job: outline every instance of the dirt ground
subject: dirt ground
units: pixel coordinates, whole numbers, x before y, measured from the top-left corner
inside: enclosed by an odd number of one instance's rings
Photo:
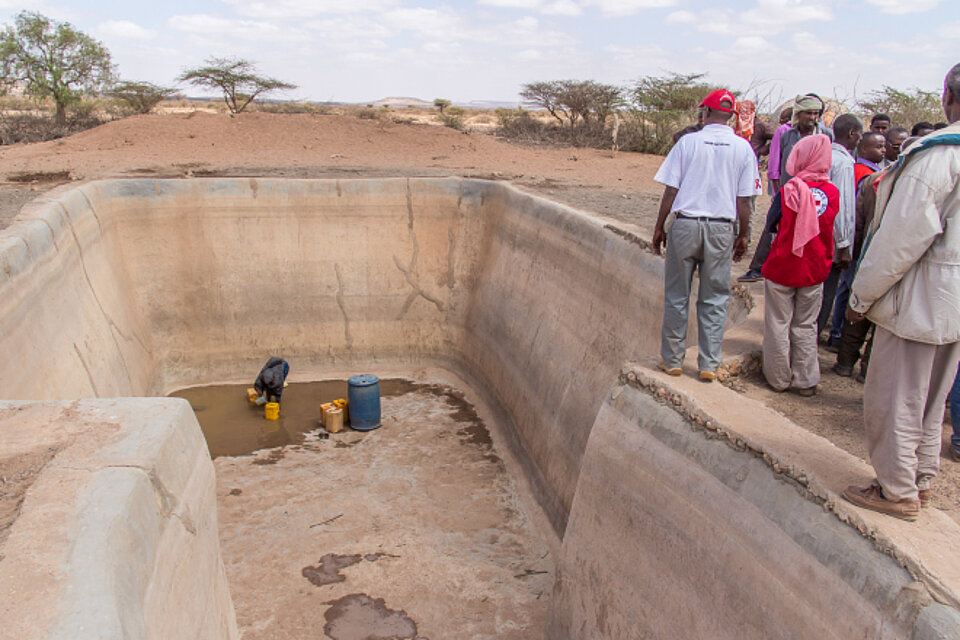
[[[465,134],[449,128],[420,124],[400,124],[348,116],[301,114],[293,115],[250,113],[235,117],[219,114],[200,113],[138,116],[124,119],[57,141],[0,148],[0,225],[11,218],[26,199],[59,183],[111,177],[277,176],[299,178],[456,175],[513,181],[517,185],[591,211],[635,223],[641,223],[659,191],[651,179],[660,161],[659,157],[597,150],[510,145],[489,135]]]
[[[520,188],[627,225],[645,239],[651,235],[661,188],[651,180],[662,159],[656,156],[602,150],[513,145],[489,135],[462,133],[448,128],[423,124],[405,124],[340,115],[250,113],[235,117],[205,112],[138,116],[120,120],[68,138],[39,144],[0,148],[0,229],[8,224],[23,203],[58,184],[109,177],[154,177],[190,179],[207,176],[274,176],[302,178],[460,175],[467,177],[508,180]],[[861,407],[863,386],[829,372],[834,355],[824,352],[820,354],[823,373],[820,393],[812,399],[770,392],[759,377],[743,379],[741,390],[787,415],[797,423],[825,437],[856,456],[865,457]],[[955,511],[960,504],[960,465],[944,457],[942,474],[935,485],[937,508]],[[755,240],[769,199],[761,196],[753,226]],[[750,287],[751,294],[762,295],[762,287]],[[746,269],[744,264],[734,266],[735,275]]]

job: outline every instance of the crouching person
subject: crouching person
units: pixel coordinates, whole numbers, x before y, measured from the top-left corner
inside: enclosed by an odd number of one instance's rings
[[[763,266],[762,273],[765,278],[763,354],[763,373],[769,385],[779,392],[792,388],[801,396],[812,396],[820,379],[817,343],[817,320],[822,298],[822,284],[830,273],[833,260],[834,224],[839,205],[839,190],[828,180],[831,163],[831,141],[826,135],[818,134],[801,139],[794,147],[787,161],[787,172],[794,177],[786,183],[774,199],[767,229],[776,233],[769,255]]]
[[[283,359],[276,357],[271,357],[261,370],[254,384],[254,389],[257,395],[255,401],[256,405],[263,405],[270,401],[279,403],[285,386],[285,380],[289,372],[289,364]]]

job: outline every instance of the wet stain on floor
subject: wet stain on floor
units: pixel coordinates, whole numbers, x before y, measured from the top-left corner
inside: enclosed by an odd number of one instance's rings
[[[327,554],[322,557],[318,566],[310,566],[302,568],[302,575],[316,586],[322,586],[345,581],[346,577],[340,573],[340,570],[354,565],[362,561],[362,556],[358,554],[352,555],[345,555]]]
[[[340,574],[340,570],[357,564],[362,561],[375,562],[384,557],[399,558],[398,555],[379,552],[378,553],[345,555],[327,554],[323,556],[317,566],[310,566],[302,568],[302,575],[317,587],[346,581],[346,576]]]
[[[466,438],[466,442],[488,449],[492,449],[492,440],[488,429],[478,414],[474,405],[467,400],[463,393],[447,385],[431,383],[420,383],[404,379],[392,379],[387,381],[388,385],[383,385],[382,396],[403,395],[407,393],[426,393],[443,399],[452,409],[451,415],[458,424],[462,425],[457,434]]]
[[[347,595],[326,603],[332,606],[324,613],[325,620],[324,633],[333,640],[412,640],[417,637],[417,624],[402,610],[393,610],[386,607],[385,600],[381,598],[374,599],[363,593]]]

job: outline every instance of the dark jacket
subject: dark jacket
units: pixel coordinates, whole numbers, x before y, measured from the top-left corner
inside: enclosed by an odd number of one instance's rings
[[[780,174],[779,183],[781,187],[793,177],[786,170],[786,166],[787,160],[793,148],[800,139],[804,137],[795,126],[783,133],[780,140]],[[834,139],[833,131],[821,122],[818,122],[813,132],[807,135],[820,134],[824,134],[828,136],[833,143]]]
[[[876,192],[872,185],[880,175],[879,171],[864,177],[861,182],[856,201],[856,220],[853,255],[854,259],[859,259],[863,246],[863,242],[866,230],[870,227],[874,216],[876,201]]]
[[[282,395],[284,382],[289,370],[289,366],[287,362],[280,358],[276,357],[271,357],[261,370],[254,384],[254,388],[258,394],[272,396],[279,402]]]

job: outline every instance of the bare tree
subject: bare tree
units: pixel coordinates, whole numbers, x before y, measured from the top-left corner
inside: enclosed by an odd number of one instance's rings
[[[221,90],[226,104],[231,113],[236,114],[241,113],[258,96],[277,90],[289,90],[297,88],[296,85],[272,78],[259,75],[254,64],[244,59],[211,57],[205,60],[206,66],[186,70],[177,78],[177,82],[185,82],[198,86]]]
[[[0,38],[0,81],[7,89],[21,83],[27,94],[39,98],[52,98],[56,109],[56,125],[63,126],[66,122],[66,109],[69,104],[79,101],[84,91],[93,92],[113,83],[114,72],[109,51],[101,43],[67,23],[54,21],[36,12],[23,11],[17,15],[13,26],[6,26]]]

